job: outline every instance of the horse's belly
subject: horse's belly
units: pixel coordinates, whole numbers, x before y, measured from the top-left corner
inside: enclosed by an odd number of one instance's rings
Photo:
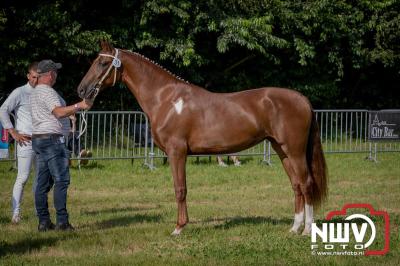
[[[192,154],[207,154],[230,153],[241,151],[254,145],[265,139],[265,135],[262,131],[247,128],[246,130],[238,128],[226,127],[228,128],[216,130],[208,130],[198,131],[189,138],[188,144],[189,152]]]

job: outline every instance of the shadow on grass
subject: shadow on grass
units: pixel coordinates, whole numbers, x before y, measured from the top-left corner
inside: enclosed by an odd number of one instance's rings
[[[102,164],[101,164],[97,161],[93,160],[86,165],[81,165],[80,169],[82,170],[87,169],[85,170],[98,169],[103,169],[106,167]],[[73,162],[71,166],[69,167],[72,169],[79,170],[78,160],[73,160]]]
[[[0,216],[0,224],[7,224],[11,222],[11,219],[8,217],[4,216]]]
[[[125,207],[123,208],[113,208],[103,209],[91,211],[81,211],[80,213],[84,215],[88,215],[93,216],[101,214],[119,213],[128,212],[133,212],[147,210],[153,210],[158,208],[160,207]]]
[[[156,223],[161,221],[161,215],[142,215],[136,214],[138,215],[131,216],[127,216],[100,221],[94,224],[94,226],[98,229],[107,229],[116,227],[120,227],[127,226],[131,224],[134,224],[146,222],[151,222]]]
[[[10,254],[23,254],[33,252],[42,249],[43,247],[47,247],[54,246],[58,241],[62,241],[65,237],[47,237],[45,238],[25,239],[12,244],[7,243],[2,241],[0,241],[0,258]]]
[[[216,225],[213,227],[216,229],[227,229],[232,228],[236,226],[246,225],[250,224],[254,225],[261,224],[284,225],[288,225],[292,224],[293,220],[288,218],[278,219],[270,217],[261,217],[257,216],[255,217],[230,217],[219,219],[210,219],[205,221],[206,223],[215,222],[223,222],[222,224]]]

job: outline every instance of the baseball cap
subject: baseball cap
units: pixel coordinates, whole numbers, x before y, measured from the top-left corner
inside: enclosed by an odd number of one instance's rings
[[[62,64],[60,63],[56,63],[53,61],[49,59],[47,60],[43,60],[38,63],[37,72],[38,73],[40,74],[45,73],[51,71],[57,71],[57,70],[62,68]]]

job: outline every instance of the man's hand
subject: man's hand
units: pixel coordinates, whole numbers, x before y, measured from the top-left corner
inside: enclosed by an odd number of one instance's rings
[[[71,115],[74,115],[77,111],[82,110],[87,110],[91,108],[92,104],[93,103],[88,100],[81,100],[83,101],[77,103],[73,105],[67,106],[59,106],[55,107],[52,111],[53,115],[58,119],[68,117]]]
[[[13,127],[12,129],[8,129],[8,130],[10,134],[15,140],[19,145],[23,146],[27,146],[30,141],[31,143],[31,136],[23,134],[19,134]]]
[[[82,100],[82,101],[78,103],[79,108],[83,110],[88,110],[92,107],[93,103],[93,102],[87,99],[86,99]]]

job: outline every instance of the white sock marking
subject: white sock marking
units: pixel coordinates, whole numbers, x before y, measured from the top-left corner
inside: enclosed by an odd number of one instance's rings
[[[305,204],[305,226],[304,231],[308,233],[312,232],[311,231],[311,226],[314,220],[313,219],[313,206],[311,205]]]
[[[296,232],[297,233],[300,227],[303,223],[304,219],[304,211],[301,211],[301,212],[297,214],[296,212],[294,219],[294,223],[291,229],[292,232]]]
[[[175,236],[180,235],[181,232],[183,228],[178,228],[180,229],[176,228],[175,229],[171,234],[171,235]]]
[[[306,224],[307,224],[311,225],[313,221],[313,206],[311,205],[305,204],[305,208],[306,220]]]

